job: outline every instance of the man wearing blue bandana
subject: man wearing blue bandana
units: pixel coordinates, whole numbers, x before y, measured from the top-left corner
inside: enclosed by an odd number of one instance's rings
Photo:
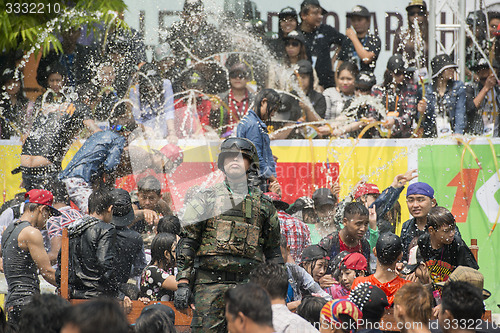
[[[407,205],[409,212],[412,216],[412,218],[405,222],[402,227],[401,238],[403,245],[403,260],[408,260],[408,256],[409,246],[412,240],[416,237],[418,237],[425,233],[425,229],[427,222],[427,217],[432,207],[438,206],[436,200],[434,197],[434,189],[426,183],[422,182],[418,182],[410,185],[407,190]]]

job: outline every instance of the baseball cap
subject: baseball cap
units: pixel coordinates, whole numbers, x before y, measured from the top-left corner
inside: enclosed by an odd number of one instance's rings
[[[408,5],[406,8],[407,12],[408,11],[413,7],[419,7],[424,11],[428,10],[427,9],[426,2],[422,0],[412,0]]]
[[[126,190],[119,188],[115,188],[111,193],[113,197],[113,207],[112,211],[113,213],[111,223],[116,226],[123,227],[130,225],[134,220],[135,216],[130,195]]]
[[[408,186],[406,196],[413,195],[423,195],[427,196],[432,199],[434,198],[434,191],[432,187],[426,183],[422,182],[417,182]]]
[[[316,6],[322,9],[322,13],[323,15],[327,14],[327,12],[320,4],[318,0],[304,0],[301,4],[301,13],[304,6],[311,5]]]
[[[380,263],[387,265],[389,265],[395,262],[400,254],[402,253],[403,249],[402,243],[400,237],[392,233],[388,232],[380,235],[379,239],[377,241],[376,246],[377,258]]]
[[[354,193],[354,198],[357,199],[362,196],[368,194],[380,194],[380,192],[378,186],[375,184],[366,183],[357,187],[355,194]]]
[[[354,303],[362,311],[364,319],[374,319],[378,321],[383,316],[385,309],[389,304],[386,294],[378,287],[368,282],[362,282],[357,285],[351,292],[348,298],[348,300]]]
[[[25,203],[33,203],[46,206],[49,207],[51,215],[54,216],[58,216],[62,215],[60,211],[53,207],[52,208],[53,200],[53,196],[51,192],[47,190],[39,189],[33,189],[25,193]]]
[[[483,298],[485,299],[489,298],[492,294],[488,290],[484,289],[484,275],[477,270],[470,267],[464,266],[458,266],[449,276],[447,281],[443,282],[435,283],[438,285],[443,286],[449,282],[453,281],[454,282],[459,281],[463,282],[467,282],[478,288],[482,291]]]
[[[376,78],[374,74],[372,72],[368,71],[361,71],[356,77],[355,82],[355,86],[356,88],[360,88],[371,89],[376,83]]]
[[[360,5],[356,5],[358,6],[353,7],[351,11],[346,14],[346,17],[350,17],[357,16],[369,18],[371,16],[370,13],[366,7]]]
[[[298,41],[305,45],[306,41],[305,42],[305,38],[301,32],[294,30],[293,30],[285,37],[283,37],[283,40],[293,39]]]
[[[342,323],[342,321],[339,317],[340,314],[345,314],[349,316],[357,323],[359,319],[362,319],[363,315],[360,309],[352,302],[348,300],[344,299],[338,299],[327,302],[323,307],[321,311],[321,318],[325,320],[329,323]],[[356,330],[349,330],[349,332],[353,332]]]
[[[296,21],[298,21],[298,16],[296,10],[292,7],[289,6],[284,8],[279,12],[278,16],[280,20],[287,16],[291,16],[295,18]]]
[[[350,253],[343,258],[341,262],[341,263],[346,269],[367,271],[367,262],[366,258],[360,253],[356,252],[354,253]]]
[[[289,204],[281,200],[281,196],[273,192],[267,192],[263,194],[270,198],[277,210],[281,210],[283,211],[289,208]]]
[[[388,61],[387,64],[387,70],[389,70],[391,72],[400,71],[404,71],[405,69],[405,63],[403,58],[402,55],[398,54],[394,54],[396,55],[391,56]]]
[[[316,245],[311,245],[305,248],[302,253],[301,262],[312,261],[314,260],[325,259],[329,260],[330,259],[327,255],[327,251],[322,248],[319,245],[315,244]]]
[[[313,73],[313,69],[312,64],[310,61],[303,59],[305,60],[299,60],[297,63],[298,67],[299,65],[298,72],[300,74],[309,74]]]
[[[317,208],[323,205],[336,205],[336,201],[334,196],[330,189],[326,188],[318,188],[313,194],[312,198],[314,203],[314,207]]]

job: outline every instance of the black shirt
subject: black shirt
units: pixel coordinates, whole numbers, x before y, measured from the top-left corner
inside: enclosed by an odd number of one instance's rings
[[[377,59],[379,55],[381,48],[381,42],[379,37],[372,34],[368,34],[360,40],[365,50],[376,53],[374,58],[368,65],[362,61],[357,53],[351,40],[347,39],[340,52],[338,59],[342,61],[350,61],[358,65],[361,71],[368,71],[373,72],[375,68]]]
[[[319,84],[325,88],[327,88],[335,86],[335,76],[332,68],[330,52],[330,48],[333,43],[341,47],[344,44],[347,37],[339,32],[334,28],[328,25],[321,24],[314,32],[306,32],[299,28],[303,34],[306,40],[306,48],[309,59],[315,67],[319,80]]]
[[[53,163],[59,165],[70,146],[74,137],[83,127],[83,121],[91,118],[88,107],[80,103],[45,103],[44,110],[49,111],[46,115],[40,108],[40,99],[36,101],[39,107],[35,107],[38,111],[31,131],[22,147],[22,155],[39,156],[43,156]]]
[[[445,281],[457,266],[466,266],[475,269],[480,269],[472,253],[461,237],[456,234],[451,244],[445,245],[439,249],[433,249],[431,245],[430,235],[427,233],[419,237],[418,241],[419,251],[429,270],[431,281],[435,283]]]

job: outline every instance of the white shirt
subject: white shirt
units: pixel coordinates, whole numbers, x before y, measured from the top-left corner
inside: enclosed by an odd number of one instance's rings
[[[318,333],[319,331],[313,327],[310,323],[298,315],[290,311],[285,304],[273,304],[272,307],[273,324],[274,328],[277,333]]]

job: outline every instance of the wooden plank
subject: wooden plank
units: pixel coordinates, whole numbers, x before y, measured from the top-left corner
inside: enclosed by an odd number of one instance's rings
[[[68,229],[64,227],[62,233],[61,256],[61,281],[60,294],[62,298],[69,300],[70,297],[69,292],[69,280],[68,282],[69,276],[69,242]]]
[[[132,301],[132,308],[131,312],[127,314],[127,318],[130,324],[135,323],[137,319],[140,315],[144,307],[154,304],[160,303],[170,307],[174,311],[175,315],[175,327],[189,327],[191,323],[193,313],[191,309],[181,310],[176,309],[173,302],[164,302],[166,301],[158,302],[150,302],[149,304],[145,304],[140,301]],[[71,304],[76,305],[90,300],[87,299],[70,299]]]

